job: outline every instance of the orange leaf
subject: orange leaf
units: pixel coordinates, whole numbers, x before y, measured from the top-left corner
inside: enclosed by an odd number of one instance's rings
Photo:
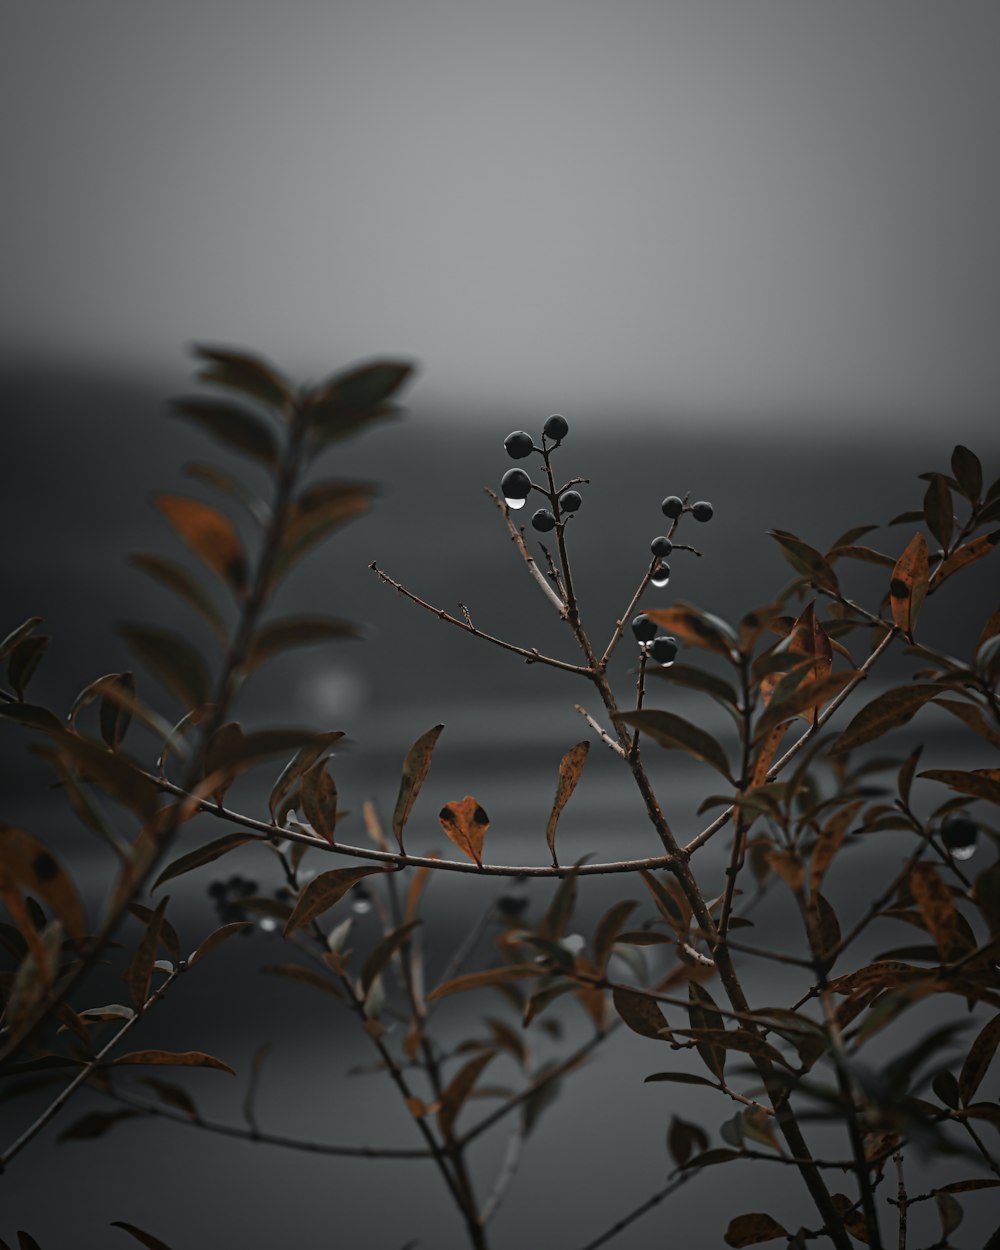
[[[487,814],[474,797],[470,795],[461,800],[448,803],[440,810],[439,817],[442,828],[451,841],[473,860],[478,866],[482,868],[482,853],[485,834],[490,822]]]
[[[241,591],[246,584],[247,566],[242,544],[234,527],[227,517],[216,509],[193,499],[178,495],[156,494],[153,503],[169,522],[183,541],[234,590]]]
[[[892,615],[896,624],[911,640],[918,616],[928,589],[929,575],[928,550],[926,540],[919,532],[911,541],[895,565],[890,583],[890,596]]]
[[[555,835],[557,824],[563,809],[574,791],[579,780],[589,749],[589,741],[583,741],[570,748],[560,763],[556,794],[546,831],[546,837],[554,866],[559,867],[555,849]]]

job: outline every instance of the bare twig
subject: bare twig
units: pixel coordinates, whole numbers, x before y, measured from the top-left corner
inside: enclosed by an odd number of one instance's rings
[[[523,559],[532,577],[545,595],[561,615],[565,613],[566,605],[546,579],[530,552],[522,534],[511,517],[510,511],[495,492],[489,488],[485,488],[485,492],[493,501],[500,511],[507,525],[511,538]]]
[[[702,1169],[691,1169],[654,1194],[627,1215],[620,1219],[596,1238],[588,1242],[579,1250],[596,1250],[606,1244],[640,1218],[699,1174]]]
[[[385,583],[391,586],[412,602],[444,621],[478,638],[524,658],[527,663],[538,663],[583,676],[590,677],[590,669],[562,661],[543,655],[536,649],[527,649],[498,638],[474,627],[466,620],[461,620],[423,600],[392,578],[372,562],[368,567]]]
[[[623,759],[627,758],[627,753],[619,743],[612,739],[594,718],[580,705],[576,703],[575,709],[585,720],[604,743],[614,752]]]

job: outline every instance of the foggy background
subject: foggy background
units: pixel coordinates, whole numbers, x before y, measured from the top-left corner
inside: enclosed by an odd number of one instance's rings
[[[351,617],[367,638],[274,660],[247,689],[241,720],[347,729],[353,745],[336,760],[346,840],[361,841],[360,806],[369,796],[390,813],[406,748],[430,724],[446,724],[408,839],[413,850],[446,849],[434,815],[443,802],[474,793],[491,815],[487,859],[545,863],[544,829],[561,754],[589,731],[572,708],[590,689],[465,637],[376,584],[370,561],[451,612],[461,599],[481,628],[575,662],[554,612],[528,579],[483,488],[509,468],[502,437],[563,411],[572,428],[559,457],[565,475],[591,478],[570,533],[582,610],[603,643],[644,570],[666,493],[713,500],[716,518],[681,535],[705,553],[672,557],[673,580],[648,603],[689,600],[726,617],[766,602],[792,575],[765,531],[778,525],[824,549],[843,529],[919,506],[922,470],[945,470],[953,443],[969,443],[997,476],[998,80],[1000,17],[994,4],[590,3],[186,3],[160,7],[114,3],[9,5],[0,50],[3,161],[0,407],[4,436],[4,609],[0,632],[37,613],[54,640],[31,696],[60,709],[94,676],[134,665],[112,626],[121,619],[165,622],[210,648],[189,614],[125,562],[129,551],[179,552],[147,498],[152,488],[200,492],[179,469],[222,454],[166,412],[165,400],[191,389],[191,342],[229,343],[265,353],[295,378],[316,380],[361,358],[389,354],[419,361],[404,422],[372,430],[323,459],[323,472],[379,481],[376,507],[290,577],[278,607]],[[43,1246],[124,1244],[107,1221],[129,1219],[181,1250],[218,1245],[461,1246],[462,1229],[431,1165],[309,1158],[155,1122],[125,1124],[99,1143],[54,1145],[59,1130],[100,1100],[83,1095],[10,1169],[0,1201],[0,1237],[27,1227]],[[136,1044],[213,1051],[242,1074],[194,1073],[188,1082],[205,1113],[239,1123],[243,1075],[260,1040],[273,1042],[259,1105],[263,1127],[344,1144],[420,1144],[384,1077],[343,1075],[371,1058],[351,1019],[307,989],[260,977],[254,969],[286,958],[282,944],[260,933],[205,962],[135,1036]],[[686,1058],[621,1029],[566,1086],[531,1138],[490,1244],[547,1243],[574,1250],[659,1188],[669,1165],[663,1138],[672,1112],[716,1129],[737,1107],[640,1080]],[[789,1227],[813,1220],[791,1173],[779,1199],[771,1172],[752,1164],[699,1178],[616,1240],[623,1250],[657,1246],[683,1224],[688,1245],[715,1245],[735,1212],[766,1208]],[[597,742],[559,829],[562,859],[653,852],[633,790]],[[51,840],[96,897],[108,862],[59,801],[21,734],[2,732],[5,818]],[[426,930],[431,980],[501,884],[442,874],[429,887]],[[213,924],[207,882],[243,870],[276,887],[268,860],[248,853],[173,884],[171,913],[190,947]],[[646,751],[674,825],[689,836],[716,775],[691,762]],[[986,576],[926,610],[928,639],[959,650],[996,605]],[[651,695],[724,737],[728,730],[714,703],[661,685]],[[452,1042],[481,1015],[510,1012],[488,991],[440,1013]],[[774,896],[757,915],[759,946],[798,941],[791,912]],[[929,715],[891,751],[929,735],[936,765],[958,758],[952,724]],[[988,1196],[970,1195],[957,1244],[976,1249],[991,1228]],[[508,1133],[498,1129],[472,1153],[479,1193],[488,1194]],[[580,933],[623,891],[614,878],[582,886]],[[766,966],[749,974],[762,996],[787,1004],[798,988]],[[889,872],[904,843],[889,834],[864,865]],[[31,1118],[22,1100],[0,1104],[5,1141]],[[850,916],[863,905],[844,864],[833,895]],[[631,647],[622,645],[613,675],[623,698],[633,683]],[[697,861],[705,883],[722,879],[722,841]],[[556,1008],[570,1045],[587,1035],[579,1011]],[[857,565],[848,584],[871,601],[882,581]],[[869,539],[895,554],[910,534],[905,526]],[[247,811],[260,806],[267,769],[242,791]],[[125,987],[109,979],[92,1001],[120,1001]],[[189,844],[226,831],[202,820]],[[533,919],[552,887],[530,887]],[[905,940],[894,926],[872,948]],[[488,1079],[513,1078],[500,1059]]]

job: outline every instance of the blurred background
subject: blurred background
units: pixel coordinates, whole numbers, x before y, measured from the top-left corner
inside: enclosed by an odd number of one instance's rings
[[[570,534],[582,611],[596,638],[608,636],[644,570],[666,493],[713,501],[714,521],[686,529],[704,557],[676,554],[671,582],[649,604],[688,600],[726,617],[767,602],[791,575],[766,530],[781,526],[823,549],[852,524],[885,522],[923,497],[917,472],[946,469],[954,442],[975,448],[991,481],[998,470],[997,242],[1000,13],[991,2],[902,0],[820,6],[763,0],[457,2],[184,0],[159,8],[102,0],[83,6],[54,2],[9,8],[0,60],[3,161],[0,404],[5,439],[3,633],[29,615],[43,615],[53,644],[31,694],[60,709],[94,676],[133,666],[113,622],[152,620],[209,641],[168,595],[126,564],[129,551],[178,552],[147,497],[154,488],[197,492],[181,467],[218,454],[167,410],[168,398],[191,390],[191,342],[235,345],[265,353],[297,380],[312,380],[376,354],[418,361],[405,418],[336,449],[322,470],[379,482],[376,507],[289,579],[279,607],[342,615],[363,624],[366,640],[299,652],[266,667],[245,694],[242,721],[347,729],[352,742],[335,767],[351,840],[360,841],[363,799],[390,813],[406,748],[430,724],[446,725],[409,839],[414,850],[446,849],[434,815],[442,803],[472,792],[490,813],[489,859],[540,863],[559,758],[588,731],[572,707],[589,689],[460,635],[375,582],[371,561],[450,612],[462,600],[480,628],[573,661],[572,641],[527,576],[483,487],[499,484],[505,434],[565,413],[564,475],[590,478]],[[0,1212],[0,1237],[27,1227],[43,1246],[119,1244],[107,1221],[130,1219],[182,1250],[225,1244],[260,1250],[295,1240],[386,1248],[462,1245],[462,1230],[430,1165],[314,1159],[162,1125],[128,1124],[95,1145],[55,1144],[57,1124],[12,1166]],[[305,989],[260,978],[255,968],[285,958],[280,942],[261,933],[219,953],[149,1025],[144,1043],[215,1051],[244,1074],[258,1042],[273,1044],[259,1111],[265,1127],[343,1143],[419,1144],[385,1079],[344,1073],[370,1059],[350,1022]],[[736,1108],[640,1080],[677,1059],[622,1029],[567,1086],[527,1144],[520,1174],[493,1227],[497,1247],[546,1239],[573,1250],[660,1187],[669,1165],[663,1139],[671,1112],[716,1128]],[[107,877],[103,850],[76,826],[20,735],[2,732],[5,818],[53,842],[97,898]],[[560,827],[564,858],[652,853],[637,800],[599,743]],[[431,979],[501,888],[447,875],[430,886],[426,941]],[[660,1245],[681,1221],[690,1245],[719,1245],[723,1228],[706,1175],[617,1240],[623,1250]],[[927,639],[960,652],[996,605],[995,574],[928,606]],[[714,773],[667,756],[653,764],[675,827],[691,834]],[[171,914],[192,946],[213,922],[208,869],[177,883]],[[210,1072],[190,1078],[203,1109],[238,1122],[242,1085]],[[725,738],[727,727],[714,704],[664,686],[653,694]],[[725,1174],[728,1216],[761,1201],[753,1166]],[[760,945],[790,943],[791,914],[772,901],[757,921]],[[920,726],[943,766],[965,744],[929,713]],[[593,879],[581,892],[581,933],[620,891]],[[485,1194],[506,1144],[503,1131],[474,1157]],[[791,1227],[811,1216],[792,1185],[775,1214]],[[797,985],[755,971],[762,996],[792,1002]],[[965,1223],[973,1247],[993,1225],[974,1194]],[[889,872],[903,844],[889,835],[864,863]],[[0,1104],[6,1138],[27,1122],[28,1103]],[[632,648],[623,646],[613,676],[623,694],[634,684]],[[870,602],[882,583],[860,564],[848,584]],[[275,888],[268,859],[225,861]],[[904,526],[866,539],[896,555],[911,533]],[[702,879],[721,878],[724,845],[706,848]],[[457,1040],[479,1003],[442,1013]],[[563,1046],[586,1036],[586,1022],[565,1008]],[[259,808],[267,777],[241,791],[247,810]],[[531,887],[529,916],[541,914],[549,891]],[[861,906],[845,872],[838,899]],[[222,832],[203,822],[190,843]]]

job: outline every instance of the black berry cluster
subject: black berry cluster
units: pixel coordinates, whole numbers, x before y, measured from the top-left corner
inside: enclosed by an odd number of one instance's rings
[[[226,924],[250,919],[241,901],[258,894],[258,884],[254,881],[235,874],[226,881],[216,879],[208,886],[208,894],[214,901],[220,922]],[[243,933],[248,936],[252,930],[246,928]]]
[[[534,484],[526,470],[512,467],[501,478],[501,491],[507,506],[513,510],[522,508],[532,490],[537,490],[549,499],[549,507],[539,507],[530,517],[532,528],[541,533],[550,532],[560,524],[563,517],[578,511],[583,503],[582,495],[571,487],[553,493]],[[504,440],[504,447],[509,457],[521,461],[536,452],[544,458],[547,468],[549,454],[561,445],[569,430],[569,424],[563,415],[553,414],[544,422],[541,447],[536,445],[531,435],[523,430],[512,431]]]

